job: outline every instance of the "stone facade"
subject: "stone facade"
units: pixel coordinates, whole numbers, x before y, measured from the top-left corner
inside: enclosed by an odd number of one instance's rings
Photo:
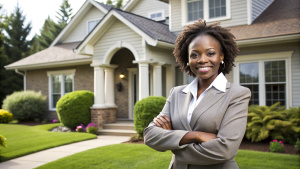
[[[115,123],[116,121],[116,108],[106,108],[98,109],[95,108],[91,109],[91,122],[97,125],[98,130],[103,129],[103,125],[107,123]]]
[[[54,111],[50,111],[49,108],[49,102],[48,98],[49,94],[49,79],[47,75],[47,71],[56,71],[61,70],[61,71],[70,69],[74,69],[76,70],[74,78],[74,90],[87,90],[93,92],[94,90],[94,73],[93,68],[89,65],[81,65],[77,66],[73,66],[57,68],[42,69],[34,70],[27,70],[26,75],[26,90],[33,90],[38,92],[40,91],[43,95],[47,97],[47,101],[46,110],[48,110],[46,114],[45,113],[45,118],[51,120],[55,118],[57,119],[57,113]]]

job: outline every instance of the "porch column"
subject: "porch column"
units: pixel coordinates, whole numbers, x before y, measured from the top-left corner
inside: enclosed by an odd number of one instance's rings
[[[166,95],[168,98],[170,90],[174,87],[175,87],[175,83],[176,85],[175,81],[176,77],[175,72],[175,66],[173,65],[170,65],[166,66]]]
[[[147,63],[138,63],[139,65],[139,100],[140,100],[149,96],[149,88],[150,90],[149,83],[149,64]]]
[[[94,106],[93,104],[92,108],[106,108],[105,103],[105,86],[104,71],[103,67],[97,66],[95,66],[94,69]]]
[[[162,96],[162,64],[157,64],[153,65],[153,95],[156,96]]]
[[[105,105],[109,107],[116,107],[115,100],[115,95],[114,91],[115,93],[114,86],[115,88],[114,79],[114,69],[118,66],[111,66],[109,67],[105,67],[105,98]]]

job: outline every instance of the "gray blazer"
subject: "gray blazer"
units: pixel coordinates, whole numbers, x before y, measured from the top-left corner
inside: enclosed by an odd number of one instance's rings
[[[173,150],[173,156],[169,168],[178,169],[237,169],[239,168],[234,159],[244,135],[247,121],[248,105],[251,95],[250,89],[227,82],[225,93],[217,90],[213,87],[209,89],[202,101],[197,105],[192,115],[190,124],[188,123],[187,116],[189,104],[192,97],[192,93],[186,93],[182,92],[185,86],[176,87],[171,90],[170,95],[161,113],[169,117],[172,123],[173,130],[167,130],[157,127],[152,121],[144,131],[144,138],[145,144],[154,149],[160,151]],[[179,143],[183,136],[190,131],[202,131],[217,134],[217,138],[207,142],[199,143],[195,143],[179,146]]]

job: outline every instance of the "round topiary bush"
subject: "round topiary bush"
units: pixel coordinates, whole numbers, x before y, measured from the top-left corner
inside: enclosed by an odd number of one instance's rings
[[[90,107],[93,105],[94,101],[94,95],[92,92],[88,91],[75,91],[70,93],[69,93],[60,98],[58,102],[57,103],[56,108],[59,119],[63,125],[71,129],[75,129],[77,126],[81,124],[86,125],[91,122],[91,118]]]
[[[153,118],[157,116],[161,111],[164,105],[165,105],[166,99],[165,97],[151,96],[148,97],[143,99],[137,102],[136,103],[134,107],[134,121],[135,129],[139,136],[143,137],[143,132],[145,128],[149,125],[149,123],[153,121]]]
[[[46,97],[41,94],[41,92],[29,91],[23,91],[19,92],[15,92],[12,94],[7,96],[3,102],[2,108],[9,111],[9,112],[13,114],[14,119],[21,121],[40,119],[42,118],[46,111]]]
[[[10,114],[7,110],[0,109],[0,123],[7,123],[13,120],[13,116],[11,112]]]

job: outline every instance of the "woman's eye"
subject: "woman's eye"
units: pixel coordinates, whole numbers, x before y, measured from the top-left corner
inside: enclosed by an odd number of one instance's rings
[[[189,56],[192,58],[196,58],[198,55],[194,53],[193,53]]]
[[[214,52],[210,52],[209,51],[208,56],[212,56],[216,54]]]

